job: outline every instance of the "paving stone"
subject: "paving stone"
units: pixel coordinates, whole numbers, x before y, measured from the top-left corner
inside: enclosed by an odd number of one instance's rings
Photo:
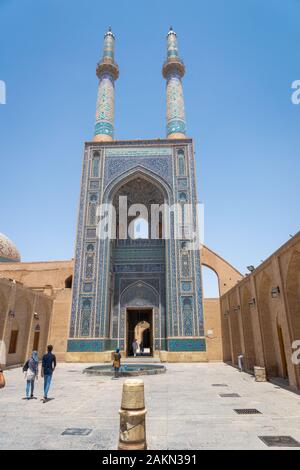
[[[300,441],[300,396],[281,389],[275,389],[271,383],[258,383],[249,375],[238,372],[226,364],[216,363],[214,364],[167,364],[168,373],[163,375],[144,376],[147,414],[147,440],[149,449],[266,449],[266,446],[258,436],[292,436],[295,440]],[[97,450],[117,448],[119,428],[119,411],[124,378],[113,381],[108,377],[97,378],[85,375],[81,376],[82,369],[91,364],[59,364],[55,372],[49,395],[53,400],[45,404],[40,401],[42,394],[42,380],[37,381],[36,392],[37,400],[22,400],[25,390],[25,382],[19,368],[5,372],[9,386],[0,391],[0,449],[84,449]],[[93,429],[90,435],[60,435],[68,428],[82,428]],[[262,413],[258,418],[250,415],[239,415],[234,412],[234,408],[256,408]],[[212,384],[227,384],[226,393],[238,393],[241,397],[220,399],[221,387],[212,387]]]

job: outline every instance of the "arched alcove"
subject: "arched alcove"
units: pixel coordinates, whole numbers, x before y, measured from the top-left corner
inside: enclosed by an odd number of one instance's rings
[[[291,331],[292,341],[299,340],[300,338],[300,252],[297,250],[295,250],[292,255],[290,261],[287,274],[286,283],[286,291],[289,314],[291,325],[292,326]],[[300,364],[295,365],[295,370],[297,375],[299,386],[300,384]]]
[[[10,333],[8,347],[8,354],[16,354],[17,352],[18,343],[19,335],[20,330],[19,323],[15,318],[12,318],[10,322]]]
[[[164,204],[165,198],[163,191],[157,184],[140,174],[126,182],[118,188],[113,197],[112,202],[115,209],[116,219],[116,238],[125,239],[129,238],[133,239],[138,238],[161,238],[160,234],[161,232],[160,227],[163,215],[162,211],[157,212],[157,219],[154,213],[155,209]]]
[[[71,275],[65,279],[65,288],[71,289],[72,287],[73,276]]]
[[[264,272],[259,286],[258,293],[258,303],[260,320],[263,345],[265,361],[265,365],[267,372],[270,376],[277,376],[278,372],[277,361],[275,347],[275,339],[273,331],[274,325],[273,326],[274,320],[272,317],[272,313],[270,305],[271,298],[272,282],[269,276]]]
[[[33,351],[37,351],[38,353],[39,347],[40,337],[41,329],[39,324],[38,323],[35,327],[34,333],[33,344]]]
[[[6,341],[8,346],[7,365],[22,363],[26,358],[28,340],[30,335],[30,331],[32,307],[32,294],[19,290],[16,294],[16,300],[8,320],[5,333]]]
[[[295,250],[292,255],[290,261],[287,274],[286,283],[286,289],[288,305],[291,320],[292,328],[292,335],[294,340],[300,339],[300,252],[297,250]]]
[[[232,360],[234,364],[238,365],[238,356],[243,353],[242,346],[241,335],[239,321],[240,310],[237,308],[238,304],[238,300],[237,298],[236,291],[231,291],[229,294],[229,320],[231,333],[232,347],[232,353],[233,355]]]
[[[245,365],[248,370],[253,370],[255,363],[255,353],[254,336],[252,322],[252,311],[250,307],[249,303],[251,296],[250,289],[246,285],[241,293],[241,315],[243,327],[243,334],[245,349]]]
[[[166,334],[166,320],[165,315],[166,293],[165,289],[166,279],[166,245],[163,234],[164,223],[163,216],[168,216],[164,209],[169,199],[169,193],[165,183],[158,177],[151,175],[149,171],[137,168],[107,187],[103,198],[105,202],[111,203],[114,208],[112,212],[115,219],[115,239],[100,241],[102,246],[100,263],[109,265],[109,276],[104,291],[109,292],[110,298],[103,299],[106,303],[105,308],[109,316],[109,335],[114,338],[118,338],[119,347],[130,354],[135,317],[133,310],[137,308],[145,310],[141,319],[149,322],[151,326],[151,344],[155,344],[155,348],[160,349]],[[131,285],[135,285],[133,291],[127,290]],[[155,290],[155,301],[150,298]],[[157,325],[154,331],[154,324]]]
[[[282,326],[279,320],[279,315],[277,315],[276,324],[277,336],[279,347],[280,356],[281,362],[281,373],[283,377],[283,378],[287,379],[289,378],[288,374],[288,370],[286,354],[286,350],[284,342],[284,338]]]

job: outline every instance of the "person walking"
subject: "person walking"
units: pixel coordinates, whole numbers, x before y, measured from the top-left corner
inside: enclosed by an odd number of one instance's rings
[[[3,371],[0,366],[0,389],[4,388],[5,386],[5,379]]]
[[[113,365],[115,373],[115,378],[118,378],[119,374],[119,370],[121,365],[121,358],[120,349],[119,351],[118,347],[114,353],[113,360]]]
[[[137,352],[138,348],[138,343],[136,339],[135,338],[132,344],[132,348],[134,357],[136,357]]]
[[[37,351],[33,351],[31,356],[26,362],[23,367],[23,372],[27,373],[26,374],[26,398],[27,400],[35,398],[34,395],[34,386],[35,380],[38,380],[38,355]]]
[[[48,398],[48,394],[52,378],[53,373],[56,367],[56,358],[54,354],[52,353],[53,349],[53,345],[48,345],[47,348],[47,353],[43,355],[42,364],[42,369],[41,374],[43,378],[44,376],[44,394],[43,403],[47,402]]]

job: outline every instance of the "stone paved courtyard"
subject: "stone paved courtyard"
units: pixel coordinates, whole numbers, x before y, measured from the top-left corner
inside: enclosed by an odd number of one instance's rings
[[[269,449],[258,437],[262,435],[290,435],[300,442],[300,396],[280,388],[270,383],[256,383],[253,377],[224,364],[167,364],[167,374],[151,376],[143,376],[145,383],[146,405],[148,410],[147,421],[147,437],[149,449]],[[118,441],[119,416],[118,412],[121,400],[122,384],[125,379],[113,380],[108,377],[89,377],[82,374],[84,364],[58,364],[49,397],[55,398],[44,405],[40,400],[42,393],[42,381],[39,379],[36,389],[38,400],[22,400],[25,394],[25,381],[20,368],[6,371],[7,387],[0,391],[0,449],[115,449]],[[88,428],[93,431],[87,436],[61,435],[66,428]],[[234,408],[257,408],[262,415],[239,415],[235,413]],[[240,397],[219,397],[223,393],[238,393]],[[216,387],[211,384],[228,384],[224,386]]]

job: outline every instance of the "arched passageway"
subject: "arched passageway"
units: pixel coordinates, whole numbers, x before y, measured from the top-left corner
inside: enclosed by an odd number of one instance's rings
[[[209,360],[223,360],[227,362],[232,362],[232,354],[230,336],[232,332],[230,331],[231,321],[227,313],[228,307],[220,304],[220,296],[232,288],[243,276],[232,266],[220,256],[204,245],[200,249],[202,272],[202,277],[204,300],[204,324],[206,332],[206,341]],[[239,332],[238,328],[237,318],[233,318],[232,325],[235,330]],[[234,352],[235,357],[237,352]]]
[[[218,298],[220,297],[219,286],[219,281],[217,273],[211,268],[207,266],[203,265],[202,268],[202,276],[203,294],[205,298]]]

